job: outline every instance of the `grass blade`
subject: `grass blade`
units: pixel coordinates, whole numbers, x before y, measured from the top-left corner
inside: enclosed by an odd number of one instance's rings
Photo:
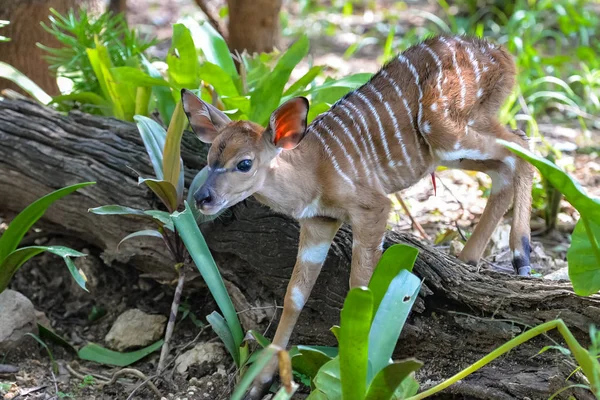
[[[177,205],[183,196],[184,177],[183,174],[183,162],[181,158],[181,140],[187,119],[186,118],[181,102],[177,102],[171,121],[167,131],[163,154],[163,168],[164,180],[171,183],[176,189],[177,199]]]
[[[0,238],[0,263],[12,252],[15,250],[23,237],[29,230],[44,214],[49,207],[56,201],[81,188],[94,184],[96,182],[86,182],[68,186],[50,193],[42,197],[31,204],[18,214],[11,222],[6,230]]]
[[[36,100],[45,105],[49,104],[52,100],[52,97],[25,75],[12,66],[4,62],[0,62],[0,77],[9,80],[31,95]]]
[[[392,399],[397,390],[402,384],[404,379],[408,378],[411,373],[422,367],[423,363],[412,359],[399,361],[384,367],[375,377],[369,387],[365,400],[388,400]]]
[[[140,134],[156,175],[157,179],[162,180],[164,179],[163,168],[163,150],[165,146],[166,136],[166,132],[164,128],[152,119],[144,116],[137,115],[134,119],[137,125]]]
[[[253,363],[242,377],[241,381],[235,389],[231,397],[231,400],[242,400],[245,393],[254,380],[276,355],[280,350],[279,348],[273,345],[271,345],[263,350],[257,360]]]
[[[121,244],[127,240],[137,237],[145,236],[146,237],[154,237],[158,238],[163,239],[163,236],[159,231],[155,230],[141,230],[130,234],[126,236],[119,242],[117,246],[117,250],[118,250]]]
[[[236,344],[231,332],[225,320],[217,311],[214,311],[206,317],[214,331],[218,336],[221,340],[233,358],[236,365],[240,366],[240,359],[239,348]]]
[[[146,179],[139,177],[138,182],[139,184],[144,183],[158,196],[163,203],[169,210],[171,213],[177,209],[177,195],[175,187],[171,183],[164,180]]]

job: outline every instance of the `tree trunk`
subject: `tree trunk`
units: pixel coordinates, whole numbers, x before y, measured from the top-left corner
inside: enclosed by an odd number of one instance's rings
[[[256,0],[252,1],[244,0],[227,0],[229,12],[228,33],[229,34],[228,41],[229,47],[232,52],[238,51],[241,54],[245,49],[251,54],[257,52],[269,52],[280,45],[280,26],[279,15],[282,4],[282,0]]]
[[[56,76],[49,69],[49,65],[43,56],[47,54],[35,44],[39,42],[50,47],[56,47],[60,44],[52,35],[44,30],[40,23],[42,21],[48,24],[49,9],[53,8],[64,15],[69,9],[85,5],[92,8],[99,6],[99,0],[2,0],[0,8],[0,20],[7,20],[11,23],[1,30],[0,34],[12,39],[8,42],[0,42],[0,61],[10,64],[28,77],[50,95],[58,95],[59,91],[56,81]],[[5,89],[11,89],[26,94],[17,86],[7,80],[0,78],[0,92]]]
[[[136,128],[131,123],[74,112],[67,116],[27,101],[1,101],[0,106],[0,212],[14,214],[36,199],[52,190],[75,183],[93,180],[98,184],[80,190],[56,203],[45,215],[44,222],[69,232],[104,251],[103,258],[107,263],[122,261],[159,280],[170,281],[176,277],[161,248],[151,239],[133,240],[115,251],[116,244],[125,234],[147,227],[143,221],[123,216],[100,216],[88,213],[87,208],[110,204],[119,204],[142,209],[156,207],[156,200],[144,186],[138,186],[134,170],[146,176],[153,172]],[[423,281],[423,287],[397,347],[396,358],[414,356],[426,363],[416,376],[426,388],[457,372],[532,325],[559,318],[564,320],[584,346],[588,346],[588,326],[600,320],[600,296],[578,297],[573,293],[570,283],[520,277],[467,266],[408,235],[388,232],[385,246],[402,242],[415,246],[421,251],[414,270]],[[281,304],[295,260],[299,230],[297,222],[250,201],[247,207],[234,207],[234,211],[203,227],[203,231],[246,329],[268,327],[267,336],[272,337],[276,324],[273,304]],[[567,383],[564,378],[576,367],[555,350],[533,357],[543,346],[554,344],[547,337],[563,342],[554,332],[518,348],[445,392],[454,394],[444,398],[515,399],[540,399],[581,378],[576,373]],[[328,329],[338,322],[339,312],[348,287],[352,231],[344,225],[336,237],[316,286],[301,316],[292,339],[293,344],[336,344]],[[206,147],[187,131],[182,146],[187,185],[204,163]],[[581,391],[577,399],[594,398]],[[188,282],[186,291],[197,290]],[[197,272],[190,283],[199,282]]]

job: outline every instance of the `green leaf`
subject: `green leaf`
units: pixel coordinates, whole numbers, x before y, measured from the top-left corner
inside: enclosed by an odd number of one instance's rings
[[[264,76],[251,94],[251,109],[250,120],[265,126],[272,112],[279,106],[284,88],[293,70],[302,60],[308,54],[309,46],[308,36],[304,35],[293,44],[289,48],[281,57],[273,70],[270,74]]]
[[[143,213],[150,216],[162,226],[172,231],[174,231],[174,227],[173,222],[171,219],[171,215],[167,212],[158,210],[147,210]]]
[[[373,293],[367,288],[358,287],[350,290],[345,300],[340,317],[339,346],[340,374],[342,385],[343,399],[354,400],[363,400],[366,391],[369,347],[369,333],[373,310]]]
[[[311,378],[311,382],[315,378],[319,370],[325,363],[329,362],[333,358],[320,351],[312,349],[301,349],[298,353],[291,358],[293,370],[298,372]]]
[[[396,392],[401,386],[402,382],[413,372],[422,367],[422,363],[413,359],[399,361],[388,365],[380,371],[377,374],[370,385],[366,396],[363,400],[388,400],[393,399]]]
[[[188,28],[191,32],[195,43],[198,49],[202,51],[207,61],[217,65],[231,77],[235,80],[239,78],[237,71],[227,44],[221,35],[214,29],[210,23],[204,21],[200,23],[191,18],[187,18],[182,21]]]
[[[163,235],[159,232],[155,230],[141,230],[130,234],[126,236],[119,242],[117,246],[117,250],[124,241],[137,237],[145,236],[146,237],[154,237],[158,238],[163,239]]]
[[[254,380],[260,373],[271,361],[280,350],[276,347],[271,345],[263,350],[258,358],[243,375],[240,382],[231,396],[231,400],[241,400],[243,397],[246,391],[250,386]]]
[[[416,395],[419,389],[419,383],[412,375],[408,375],[400,384],[400,385],[396,390],[394,394],[394,399],[403,400]]]
[[[187,202],[185,202],[185,211],[181,212],[177,212],[172,215],[172,219],[176,228],[186,247],[221,311],[226,320],[237,346],[241,346],[244,336],[236,311],[230,298],[218,269],[204,238],[197,225],[191,210]]]
[[[115,80],[118,84],[125,83],[137,86],[149,87],[156,86],[170,87],[170,84],[166,80],[148,75],[138,68],[123,66],[125,67],[114,67],[110,69],[110,71]]]
[[[163,150],[165,146],[166,138],[167,133],[164,128],[151,118],[138,115],[134,118],[137,124],[138,129],[143,141],[156,175],[156,178],[160,180],[164,180],[163,167]]]
[[[231,332],[225,320],[217,311],[214,311],[206,317],[211,326],[215,332],[219,337],[227,349],[230,353],[236,365],[239,366],[240,364],[240,357],[239,348],[236,344]]]
[[[220,96],[235,97],[240,95],[234,81],[230,75],[217,65],[210,62],[204,62],[199,68],[198,72],[201,79],[213,86],[216,91]]]
[[[283,95],[286,96],[291,96],[295,95],[299,91],[305,89],[309,84],[313,82],[316,77],[323,71],[323,66],[315,66],[311,68],[300,78],[285,91]]]
[[[166,140],[163,152],[163,168],[164,180],[171,183],[176,189],[177,198],[176,205],[183,198],[184,181],[183,162],[181,158],[181,139],[183,135],[185,124],[187,120],[181,103],[177,102],[166,136]]]
[[[179,89],[184,88],[196,88],[199,86],[198,69],[199,64],[195,46],[189,29],[181,23],[173,24],[173,33],[171,45],[166,60],[168,67],[168,73],[171,83]]]
[[[600,226],[600,199],[591,198],[585,191],[585,189],[573,178],[549,160],[538,156],[526,149],[514,143],[505,141],[497,138],[497,142],[505,146],[511,151],[534,165],[547,180],[562,193],[569,202],[584,216],[596,224]]]
[[[88,209],[88,213],[89,212],[100,215],[131,215],[148,216],[141,210],[135,209],[128,207],[116,205],[105,205],[107,206],[102,206]]]
[[[38,326],[39,334],[40,338],[49,340],[61,346],[73,354],[78,353],[74,346],[61,336],[49,328],[43,325],[38,323],[37,326]]]
[[[76,93],[70,93],[70,94],[54,96],[50,104],[54,103],[59,104],[70,102],[77,102],[83,104],[90,104],[96,106],[101,111],[103,115],[108,116],[112,116],[112,106],[110,102],[95,93],[91,92],[80,92]]]
[[[368,286],[372,292],[374,301],[373,304],[375,314],[386,293],[391,282],[402,270],[406,270],[412,272],[413,267],[419,252],[415,247],[403,244],[394,244],[387,249],[381,257],[375,269]]]
[[[25,262],[37,255],[46,251],[62,257],[76,282],[85,290],[85,278],[77,269],[69,257],[80,257],[86,255],[69,248],[61,246],[30,246],[20,248],[10,253],[0,264],[0,292],[4,291],[7,287],[13,275]]]
[[[80,349],[78,353],[79,358],[85,360],[107,365],[122,367],[128,366],[138,361],[159,349],[165,341],[161,339],[153,344],[142,349],[136,351],[125,353],[116,352],[105,348],[94,343],[90,343]]]
[[[369,372],[369,381],[381,370],[390,363],[391,358],[400,334],[420,289],[421,283],[419,278],[407,270],[402,270],[392,281],[389,286],[386,293],[381,302],[373,319],[369,337],[369,363],[372,368]]]
[[[309,124],[317,117],[321,114],[327,111],[331,108],[330,104],[323,102],[316,102],[311,104],[309,110],[307,119],[307,123]]]
[[[153,94],[156,99],[156,107],[165,126],[169,126],[171,117],[175,107],[175,101],[171,92],[171,87],[153,86],[152,91]],[[149,75],[154,78],[163,79],[160,71],[141,54],[141,64]]]
[[[175,188],[172,183],[164,180],[151,179],[149,178],[145,179],[140,177],[139,176],[138,181],[139,184],[145,183],[160,199],[167,208],[172,212],[176,210],[178,202],[177,199],[177,193]]]
[[[264,348],[270,345],[272,343],[259,332],[251,329],[247,333],[245,339],[248,340],[253,337],[259,345]]]
[[[44,214],[50,205],[56,201],[81,188],[94,184],[96,182],[84,182],[59,189],[44,196],[32,203],[16,216],[9,225],[9,226],[0,238],[0,263],[13,251],[15,250],[23,237],[29,230]]]
[[[585,222],[586,216],[582,215],[580,219],[576,225],[571,238],[572,242],[567,252],[567,256],[569,277],[572,283],[575,293],[581,296],[588,296],[597,293],[600,289],[600,252],[598,249],[598,242],[600,242],[600,226],[592,221],[588,221],[587,228]],[[590,234],[594,238],[595,244],[590,240]],[[591,232],[587,230],[588,226]]]
[[[319,391],[324,395],[326,399],[333,400],[342,399],[342,390],[340,378],[340,361],[338,356],[322,366],[313,381],[316,389],[315,391]]]
[[[26,92],[28,93],[35,99],[41,103],[47,105],[52,101],[52,97],[50,96],[40,87],[25,75],[12,66],[4,62],[0,62],[0,77],[8,80],[14,83]]]
[[[292,382],[292,388],[290,392],[288,393],[286,388],[285,387],[281,387],[272,398],[271,400],[287,400],[291,399],[297,390],[299,386],[299,385],[294,382]]]

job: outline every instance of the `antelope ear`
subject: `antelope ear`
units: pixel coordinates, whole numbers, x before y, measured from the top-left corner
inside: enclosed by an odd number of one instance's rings
[[[205,102],[190,91],[186,89],[182,89],[181,94],[183,108],[191,125],[192,129],[202,142],[207,143],[212,143],[218,134],[219,129],[231,122],[230,118],[225,114],[212,105]]]
[[[309,101],[304,97],[296,97],[287,101],[276,109],[271,115],[269,127],[272,132],[272,139],[275,146],[286,150],[290,150],[296,147],[305,135],[307,126],[307,115],[309,108]]]

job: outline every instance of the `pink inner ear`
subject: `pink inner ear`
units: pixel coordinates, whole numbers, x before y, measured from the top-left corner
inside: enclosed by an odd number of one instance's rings
[[[274,144],[278,147],[285,149],[290,149],[295,147],[302,138],[306,128],[305,124],[306,108],[304,101],[297,99],[299,100],[289,102],[281,106],[276,112],[274,116]]]

